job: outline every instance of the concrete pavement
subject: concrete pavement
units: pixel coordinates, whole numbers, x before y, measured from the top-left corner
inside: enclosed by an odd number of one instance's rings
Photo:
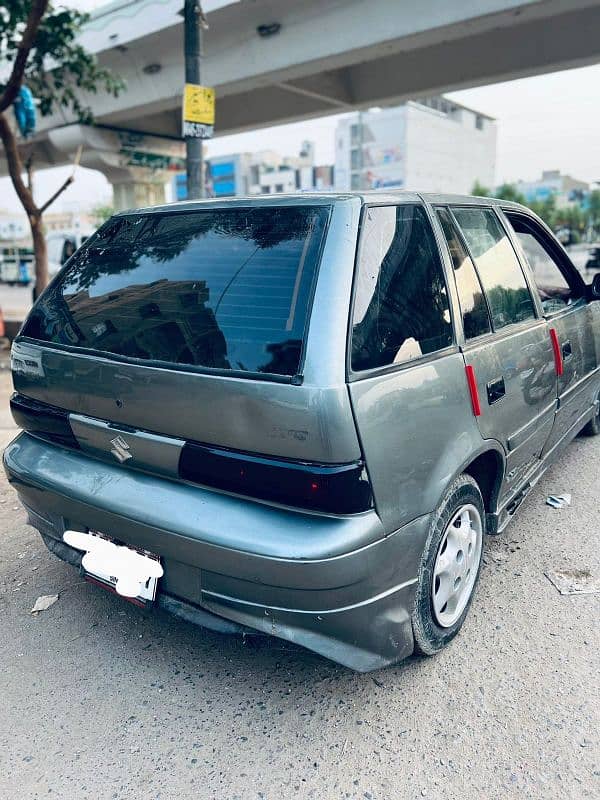
[[[208,632],[159,613],[146,613],[84,582],[74,570],[49,554],[36,533],[25,525],[25,515],[4,478],[0,482],[0,622],[0,797],[21,800],[55,797],[67,800],[192,800],[279,800],[285,798],[384,800],[432,798],[436,800],[589,799],[600,797],[600,595],[561,597],[543,573],[561,565],[600,572],[598,466],[600,439],[577,439],[541,481],[507,531],[497,539],[488,538],[481,584],[465,629],[448,649],[433,659],[413,659],[377,673],[359,675],[277,639],[240,640]],[[59,602],[35,618],[29,612],[39,595],[59,593]],[[548,493],[572,493],[572,507],[556,511],[543,503]],[[0,372],[0,408],[5,408],[11,379]]]

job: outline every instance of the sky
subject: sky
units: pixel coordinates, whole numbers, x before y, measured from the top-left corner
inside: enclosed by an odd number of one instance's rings
[[[537,179],[543,170],[556,169],[585,181],[600,181],[600,64],[593,66],[448,93],[451,98],[497,119],[498,129],[496,183]],[[337,115],[323,118],[213,139],[207,146],[207,155],[221,155],[235,152],[274,149],[285,155],[296,155],[304,139],[314,141],[317,163],[333,163]],[[89,170],[79,169],[75,182],[54,206],[52,210],[68,210],[111,202],[111,189],[104,176]],[[58,168],[40,173],[37,178],[38,201],[50,195],[69,173],[71,168]],[[0,179],[0,207],[14,211],[21,208],[8,179]],[[101,4],[102,0],[79,0],[69,3],[89,10]]]

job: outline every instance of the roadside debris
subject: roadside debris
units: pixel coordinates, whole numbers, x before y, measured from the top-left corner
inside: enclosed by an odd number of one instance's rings
[[[42,611],[44,611],[51,607],[58,599],[58,595],[45,595],[37,598],[36,602],[30,612],[32,614],[37,614]]]
[[[554,508],[560,509],[571,505],[571,494],[565,494],[556,496],[552,495],[548,496],[546,500],[546,504]]]
[[[546,576],[559,592],[561,595],[572,595],[600,593],[600,577],[594,577],[589,570],[566,569],[552,570],[545,573]]]

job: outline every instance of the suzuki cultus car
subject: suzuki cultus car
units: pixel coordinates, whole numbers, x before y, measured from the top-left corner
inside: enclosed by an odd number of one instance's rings
[[[23,431],[4,452],[5,468],[34,525],[53,554],[79,567],[84,577],[139,604],[154,604],[211,629],[262,632],[293,641],[361,672],[390,664],[414,652],[433,654],[449,642],[464,624],[479,576],[484,536],[501,532],[560,448],[581,431],[599,433],[600,278],[587,286],[552,233],[525,208],[507,202],[468,197],[379,193],[359,195],[312,195],[185,203],[127,212],[113,217],[74,254],[34,306],[12,348],[13,416]]]

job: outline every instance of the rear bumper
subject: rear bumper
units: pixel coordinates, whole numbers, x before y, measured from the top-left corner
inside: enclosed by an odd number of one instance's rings
[[[230,622],[220,629],[239,630],[250,628],[296,642],[360,672],[381,667],[409,655],[413,649],[411,613],[420,558],[427,536],[429,516],[423,516],[388,536],[375,511],[344,517],[309,513],[276,507],[122,468],[40,440],[23,433],[4,451],[4,463],[7,474],[27,509],[32,523],[48,541],[60,542],[62,547],[50,547],[63,559],[77,562],[77,554],[61,542],[65,528],[99,530],[125,543],[143,547],[160,555],[166,572],[160,584],[160,604],[175,612],[178,600],[204,613],[209,628],[209,614]]]

